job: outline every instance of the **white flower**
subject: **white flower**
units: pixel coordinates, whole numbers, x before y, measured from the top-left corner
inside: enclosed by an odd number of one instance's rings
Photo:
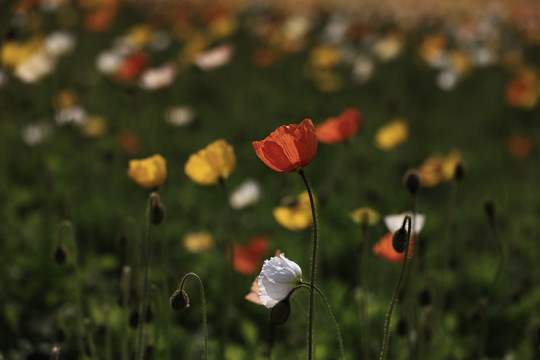
[[[458,77],[457,73],[451,70],[443,70],[438,74],[437,79],[437,85],[438,85],[440,89],[447,91],[454,89],[458,81]]]
[[[263,305],[268,308],[272,308],[279,302],[287,297],[292,289],[301,282],[302,273],[301,268],[295,263],[287,259],[283,253],[277,257],[273,257],[267,260],[265,260],[260,274],[258,278],[259,294],[260,299]]]
[[[50,125],[44,122],[35,122],[37,123],[32,123],[25,126],[21,131],[21,138],[25,144],[31,147],[36,146],[42,143],[47,140],[50,136],[52,131]]]
[[[261,193],[261,189],[259,183],[251,179],[247,179],[238,186],[233,192],[229,200],[231,207],[238,210],[246,207],[255,203],[259,200]]]
[[[372,60],[368,57],[364,55],[359,55],[354,59],[353,66],[352,76],[354,80],[358,83],[362,84],[366,82],[371,78],[374,71],[374,64]]]
[[[104,51],[99,54],[96,60],[96,66],[100,72],[108,75],[114,73],[120,66],[124,58],[117,52],[108,50],[109,51]]]
[[[159,67],[146,70],[141,76],[139,84],[142,89],[147,90],[157,90],[169,86],[173,82],[175,78],[177,73],[177,69],[175,65],[171,63],[167,63]]]
[[[75,37],[70,33],[66,31],[55,31],[48,35],[44,40],[44,46],[45,50],[50,56],[57,57],[64,55],[70,52],[74,49],[75,45]]]
[[[407,213],[401,213],[403,214],[390,215],[384,216],[384,222],[390,232],[394,232],[398,230],[402,227],[403,222]],[[414,217],[414,228],[412,231],[414,235],[419,234],[423,227],[425,222],[425,216],[422,214],[416,214]]]
[[[86,122],[87,118],[87,114],[85,109],[80,106],[70,106],[72,107],[65,108],[59,111],[55,115],[55,120],[58,125],[72,124],[77,126],[81,126]]]
[[[166,122],[174,126],[180,127],[188,125],[193,122],[195,115],[195,111],[192,107],[186,106],[175,106],[177,107],[172,107],[168,109],[165,115]]]
[[[22,82],[27,83],[32,83],[36,82],[46,75],[50,73],[53,69],[55,64],[55,59],[47,54],[44,50],[40,50],[35,53],[27,60],[22,63],[16,67],[15,72],[15,76],[19,78]]]
[[[216,47],[204,52],[197,56],[195,61],[195,65],[202,70],[206,71],[226,65],[231,59],[235,49],[233,44],[228,43]]]

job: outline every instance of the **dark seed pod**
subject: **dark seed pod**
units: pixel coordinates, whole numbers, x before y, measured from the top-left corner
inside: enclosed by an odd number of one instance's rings
[[[392,245],[395,251],[399,253],[403,253],[405,250],[407,242],[407,237],[408,233],[403,226],[393,234],[392,241]]]
[[[407,322],[404,318],[400,318],[397,325],[397,332],[398,336],[403,337],[404,337],[407,335],[408,331],[408,326]]]
[[[58,327],[55,332],[55,341],[58,343],[63,343],[66,341],[67,337],[65,329],[62,327]]]
[[[154,314],[155,312],[152,306],[151,305],[147,305],[146,309],[145,318],[145,322],[147,323],[152,322],[152,321],[154,318]]]
[[[137,310],[133,310],[130,314],[128,322],[129,322],[129,326],[132,328],[137,328],[139,323],[139,317],[140,319],[139,313]]]
[[[466,172],[465,165],[462,161],[460,161],[456,164],[454,172],[454,179],[458,181],[461,181],[463,178]]]
[[[66,248],[62,245],[58,245],[55,249],[53,253],[53,259],[57,264],[62,265],[66,263],[67,259],[67,252]]]
[[[429,306],[431,303],[431,296],[430,291],[426,288],[419,293],[418,298],[419,305],[423,307]]]
[[[409,193],[413,196],[417,194],[420,188],[421,182],[420,183],[420,178],[416,171],[410,170],[408,171],[407,171],[403,179],[404,184]]]
[[[165,210],[158,198],[155,202],[154,201],[150,209],[150,213],[149,214],[152,224],[157,225],[161,224],[162,223],[165,216]]]
[[[190,306],[189,302],[189,298],[187,294],[184,290],[177,289],[170,298],[169,300],[171,308],[175,311],[181,311],[189,307]]]
[[[289,299],[288,297],[282,300],[271,309],[270,320],[271,324],[276,325],[281,325],[285,323],[289,317],[291,311]]]

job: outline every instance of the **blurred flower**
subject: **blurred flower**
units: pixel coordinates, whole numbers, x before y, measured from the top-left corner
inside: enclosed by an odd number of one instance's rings
[[[354,80],[358,83],[362,84],[368,81],[371,77],[374,71],[374,67],[375,67],[373,62],[370,58],[366,56],[360,55],[355,58],[353,62],[352,69],[352,76]]]
[[[193,122],[195,115],[195,111],[192,107],[186,106],[175,106],[177,107],[172,107],[167,110],[166,115],[166,122],[174,126],[180,127],[188,125]]]
[[[527,158],[532,152],[533,148],[530,140],[527,136],[521,135],[513,135],[509,140],[508,145],[508,149],[509,153],[518,158]]]
[[[497,54],[493,50],[488,47],[482,46],[478,46],[473,49],[472,59],[475,65],[480,67],[487,66],[494,64],[497,60]]]
[[[211,49],[205,52],[198,55],[195,60],[195,64],[200,70],[206,71],[221,67],[227,64],[231,59],[235,49],[233,44],[227,43]]]
[[[379,149],[387,151],[392,149],[400,145],[406,141],[408,137],[409,130],[406,122],[403,118],[399,118],[399,117],[392,120],[378,129],[375,135],[375,144]]]
[[[108,129],[107,122],[102,116],[88,116],[81,130],[84,135],[88,137],[98,137],[103,135],[107,133]]]
[[[214,240],[212,236],[209,232],[205,231],[195,232],[186,234],[183,238],[183,246],[189,251],[193,253],[200,253],[206,251],[210,249],[214,246]]]
[[[231,16],[220,16],[220,17],[210,22],[207,29],[209,34],[212,39],[216,40],[220,40],[225,38],[233,34],[236,29],[237,29],[238,25],[237,21]]]
[[[16,66],[14,70],[14,75],[18,78],[25,83],[34,83],[38,81],[53,70],[55,65],[55,58],[49,55],[42,49],[32,54],[28,59],[27,59]]]
[[[361,119],[361,114],[356,108],[349,108],[344,111],[336,118],[329,118],[322,123],[317,125],[316,129],[316,134],[319,142],[331,144],[347,140],[355,136],[360,125]]]
[[[416,171],[420,179],[422,186],[431,187],[437,185],[443,181],[447,181],[453,178],[455,167],[462,158],[460,152],[456,150],[452,150],[447,157],[439,154],[435,154],[424,161],[423,164],[416,168]]]
[[[389,33],[379,40],[375,45],[373,49],[374,54],[382,61],[385,62],[389,61],[393,59],[399,55],[402,49],[403,45],[403,41],[400,35],[395,33]]]
[[[370,208],[363,207],[354,210],[349,213],[349,217],[358,225],[367,225],[371,226],[376,224],[380,218],[380,214],[376,211]]]
[[[75,106],[78,97],[76,92],[72,89],[64,89],[55,95],[52,100],[53,107],[58,110],[69,108]]]
[[[150,43],[153,32],[152,28],[146,24],[141,24],[143,25],[138,25],[131,28],[127,31],[126,39],[131,46],[136,49],[140,49],[146,46]]]
[[[140,147],[140,141],[138,136],[133,132],[129,130],[122,130],[117,136],[117,140],[120,147],[127,155],[135,155],[139,151]]]
[[[171,63],[167,63],[158,68],[154,68],[146,70],[141,76],[139,83],[140,87],[146,90],[157,90],[168,86],[172,84],[175,78],[177,73],[177,66]]]
[[[252,179],[247,179],[238,186],[232,193],[229,200],[230,205],[234,209],[241,209],[253,204],[257,202],[261,195],[261,188],[258,182]]]
[[[86,120],[87,116],[86,110],[82,106],[74,105],[66,108],[63,108],[56,112],[55,116],[55,120],[58,125],[63,126],[61,125],[71,124],[76,126],[80,126],[84,124]]]
[[[470,71],[471,67],[471,60],[469,56],[465,52],[457,50],[455,50],[449,53],[449,68],[456,73],[460,75],[463,75]]]
[[[313,221],[310,201],[309,196],[307,191],[304,191],[295,198],[286,198],[286,201],[283,201],[283,204],[273,209],[273,215],[277,222],[282,226],[292,231],[299,231],[310,227]]]
[[[405,218],[408,213],[398,214],[388,215],[384,217],[384,222],[389,231],[393,233],[400,229],[402,226]],[[424,225],[425,221],[425,215],[421,214],[415,214],[414,219],[414,228],[411,229],[412,235],[418,235],[422,229]]]
[[[118,52],[109,50],[110,51],[104,51],[98,54],[96,61],[96,66],[99,71],[107,75],[112,74],[118,70],[122,64],[123,58]]]
[[[440,72],[439,73],[437,77],[437,84],[440,89],[447,91],[454,89],[457,83],[458,79],[458,74],[452,70],[445,69]]]
[[[343,80],[339,73],[330,70],[324,69],[316,69],[311,75],[312,80],[315,87],[318,91],[329,93],[338,91],[342,88],[343,84]]]
[[[156,188],[162,185],[165,181],[167,176],[166,161],[160,154],[156,154],[150,157],[142,159],[134,159],[129,161],[128,176],[141,186],[150,189]]]
[[[259,141],[254,141],[252,144],[257,155],[267,166],[276,171],[281,172],[293,172],[308,165],[312,160],[316,154],[318,143],[314,127],[311,119],[305,119],[298,125],[294,124],[286,126],[281,126],[263,140]]]
[[[75,39],[74,35],[69,32],[65,31],[55,31],[46,36],[43,43],[44,48],[48,55],[55,57],[59,57],[64,55],[70,52],[74,49],[75,45]]]
[[[164,30],[160,30],[153,33],[150,40],[149,46],[151,50],[157,51],[161,51],[166,49],[170,46],[172,39],[171,41],[171,36],[169,32]]]
[[[268,250],[269,244],[268,238],[264,236],[256,236],[248,241],[246,244],[235,244],[234,251],[234,270],[243,275],[250,275],[256,273],[260,266],[263,258]],[[228,256],[230,249],[227,249]]]
[[[224,140],[218,139],[196,153],[191,155],[185,165],[184,170],[191,180],[201,185],[212,185],[218,183],[219,180],[228,178],[236,166],[236,159],[233,147]]]
[[[301,282],[302,272],[300,267],[295,263],[287,259],[283,253],[277,257],[273,257],[268,260],[265,260],[260,274],[258,279],[259,293],[259,297],[263,305],[268,308],[274,307],[277,303],[286,298],[293,289]]]
[[[312,26],[312,21],[307,16],[303,15],[293,15],[286,18],[283,22],[282,27],[282,31],[283,35],[287,41],[296,41],[305,37],[308,33]]]
[[[341,59],[341,54],[338,48],[330,45],[319,45],[311,50],[310,55],[310,64],[315,68],[323,69],[327,69],[333,67],[339,63]]]
[[[125,57],[120,65],[117,69],[114,74],[115,79],[124,82],[129,82],[133,81],[141,74],[148,64],[148,60],[147,55],[141,52],[135,52]]]
[[[389,262],[396,263],[400,263],[404,260],[405,253],[399,253],[394,250],[392,243],[393,236],[393,232],[389,232],[381,238],[378,242],[374,244],[372,250],[374,254]],[[413,249],[413,241],[412,236],[409,245],[409,252],[408,256],[411,257]]]
[[[277,54],[273,49],[269,48],[262,47],[255,50],[253,53],[251,58],[253,63],[256,67],[265,68],[270,66],[274,64],[277,58]]]
[[[506,92],[506,96],[508,103],[512,106],[527,109],[532,109],[537,105],[540,97],[540,80],[538,74],[535,70],[529,68],[519,69],[517,74],[513,77],[507,85]]]
[[[21,131],[21,137],[23,141],[26,145],[31,147],[36,146],[42,143],[48,139],[52,133],[52,128],[48,123],[42,122],[35,122],[37,123],[32,123],[25,126],[23,128]]]
[[[420,57],[430,65],[435,67],[439,67],[445,56],[446,40],[443,36],[439,35],[428,35],[423,41],[420,45],[419,51]]]

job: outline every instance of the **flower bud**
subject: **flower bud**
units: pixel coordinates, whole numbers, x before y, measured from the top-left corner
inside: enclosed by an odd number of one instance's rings
[[[410,170],[408,171],[407,171],[403,179],[404,184],[409,193],[413,196],[415,196],[418,192],[421,184],[419,175],[418,175],[416,171]]]
[[[130,314],[128,322],[130,327],[133,328],[137,328],[139,323],[139,314],[138,310],[133,310]]]
[[[403,317],[399,319],[397,326],[397,332],[398,336],[403,337],[404,337],[407,335],[408,331],[408,325],[406,320]]]
[[[175,311],[180,311],[185,309],[189,307],[190,306],[189,302],[189,298],[187,294],[184,290],[178,289],[177,289],[170,298],[169,300],[171,308]]]
[[[463,178],[465,174],[466,169],[465,168],[465,164],[461,161],[460,161],[456,164],[454,172],[454,179],[458,181],[461,181]]]
[[[285,323],[289,317],[291,311],[289,299],[287,296],[286,298],[277,303],[271,310],[270,319],[271,324],[276,325],[281,325]]]
[[[53,254],[53,259],[57,264],[62,265],[66,263],[67,259],[67,252],[66,248],[62,245],[58,245],[54,251]]]
[[[492,221],[495,219],[495,206],[493,202],[494,201],[488,200],[484,202],[484,208],[485,212],[491,222]]]
[[[393,234],[392,241],[392,245],[395,251],[399,253],[403,253],[405,250],[407,242],[408,232],[406,231],[404,226],[403,226]]]
[[[149,209],[149,213],[148,215],[152,224],[157,225],[161,224],[165,216],[165,210],[159,198],[159,196],[157,196],[151,201],[151,205]]]

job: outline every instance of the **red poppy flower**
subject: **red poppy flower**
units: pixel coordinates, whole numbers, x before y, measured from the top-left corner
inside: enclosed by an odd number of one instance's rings
[[[128,55],[118,70],[116,74],[116,78],[121,81],[132,81],[136,79],[148,65],[148,58],[144,53],[136,52]]]
[[[264,236],[256,236],[246,243],[241,245],[235,243],[234,256],[234,270],[241,274],[247,275],[251,275],[260,270],[261,264],[269,246],[269,240]],[[227,254],[229,251],[227,248]]]
[[[356,108],[349,108],[342,112],[338,118],[330,118],[320,124],[316,128],[316,134],[320,142],[331,144],[344,141],[353,137],[357,132],[361,122],[361,114]]]
[[[280,127],[263,140],[252,142],[253,146],[257,155],[267,166],[276,171],[288,173],[293,172],[308,165],[312,160],[316,154],[318,143],[313,122],[309,119],[305,119],[298,125],[294,124]]]
[[[401,263],[404,257],[405,253],[399,253],[395,251],[392,245],[393,232],[389,232],[380,239],[378,243],[374,244],[372,249],[374,254],[380,257],[389,262],[396,263]],[[409,250],[408,254],[409,258],[412,256],[413,246],[413,241],[412,237],[409,246]]]

